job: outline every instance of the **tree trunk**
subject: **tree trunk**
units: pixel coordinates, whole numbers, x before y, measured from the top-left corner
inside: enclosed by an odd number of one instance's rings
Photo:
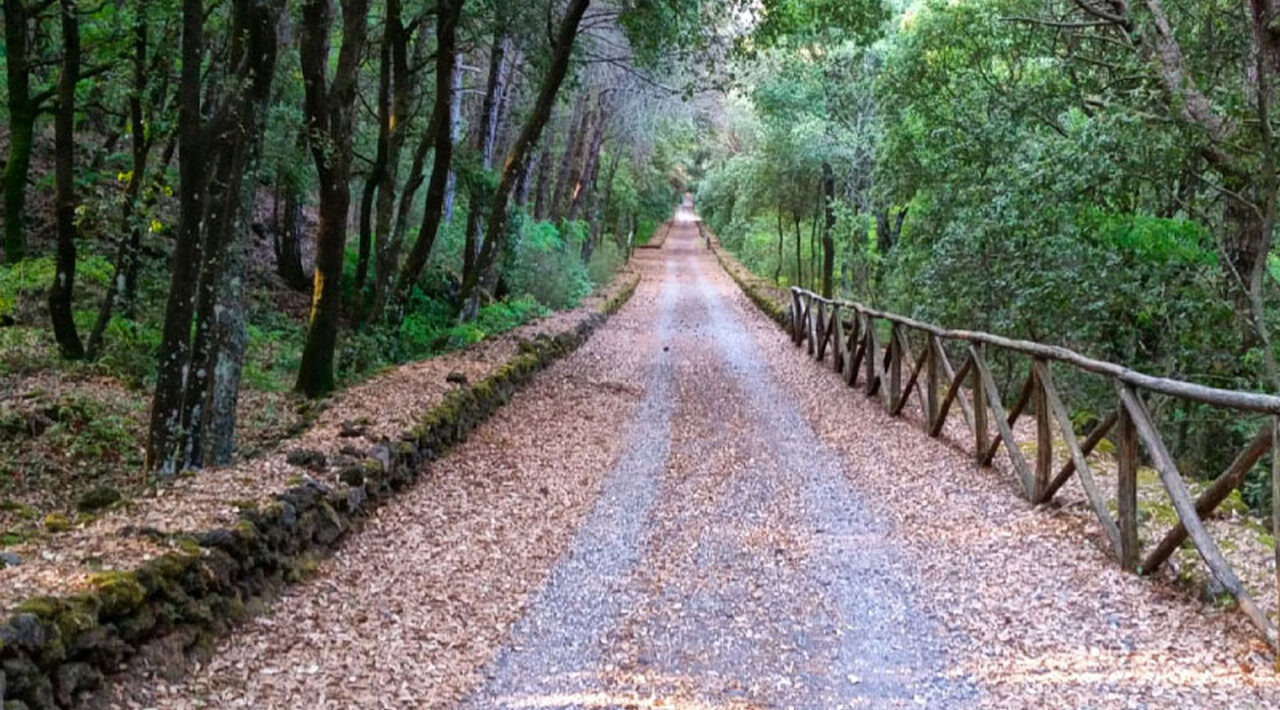
[[[126,186],[121,218],[121,230],[128,237],[122,237],[116,253],[114,275],[101,304],[98,316],[88,340],[87,357],[92,361],[100,354],[106,328],[117,305],[128,311],[133,294],[129,293],[129,273],[136,273],[142,234],[141,226],[135,223],[135,213],[142,183],[147,171],[147,163],[154,140],[147,132],[142,102],[147,85],[148,30],[143,9],[140,5],[134,27],[133,89],[129,98],[129,115],[131,139],[131,173]]]
[[[145,467],[164,475],[177,473],[177,457],[181,434],[181,408],[190,342],[190,326],[200,257],[205,167],[203,160],[204,146],[200,99],[204,12],[202,0],[183,0],[182,10],[183,20],[178,131],[180,180],[179,189],[180,221],[173,254],[170,285],[158,358],[157,379],[151,407]]]
[[[550,181],[550,175],[552,160],[552,149],[549,140],[544,140],[537,163],[536,174],[535,200],[533,213],[535,220],[546,220],[549,203],[548,189]]]
[[[452,73],[449,81],[450,91],[449,132],[451,144],[456,145],[461,136],[461,108],[463,55],[456,51],[453,61]],[[443,219],[445,224],[452,224],[457,180],[457,176],[451,168],[447,174],[443,203]]]
[[[296,385],[297,390],[309,397],[319,397],[331,391],[335,385],[334,359],[341,304],[341,279],[347,216],[350,205],[350,178],[352,147],[352,124],[360,58],[364,49],[370,0],[342,0],[343,38],[332,83],[328,83],[329,37],[334,22],[330,0],[307,0],[303,6],[303,29],[300,40],[301,67],[304,80],[304,110],[309,140],[319,179],[319,214],[317,230],[313,304]]]
[[[55,120],[55,201],[57,236],[57,253],[55,277],[47,298],[54,332],[63,358],[81,359],[85,353],[72,314],[73,291],[76,265],[75,186],[74,163],[75,137],[74,133],[75,93],[79,78],[80,62],[80,43],[77,1],[73,0],[60,0],[62,48],[61,72],[58,85],[58,105]]]
[[[276,271],[288,287],[300,291],[305,291],[311,286],[311,282],[302,265],[300,241],[301,206],[299,199],[299,189],[294,180],[287,178],[282,178],[277,181],[276,190],[276,200],[283,191],[283,203],[276,217],[273,232],[273,248],[276,260]]]
[[[357,303],[363,303],[363,297],[368,271],[372,243],[374,198],[383,181],[383,174],[388,169],[389,135],[392,127],[390,99],[392,78],[391,49],[396,29],[389,9],[385,25],[383,41],[379,53],[379,78],[376,103],[378,122],[378,133],[374,160],[363,186],[358,221],[358,253],[354,285]]]
[[[603,96],[597,102],[596,119],[591,131],[590,137],[586,144],[583,166],[576,177],[566,218],[569,223],[577,219],[589,192],[593,192],[597,174],[600,153],[609,117]]]
[[[431,137],[434,149],[432,172],[427,191],[425,209],[419,234],[399,274],[394,295],[394,308],[390,318],[397,324],[403,316],[403,309],[428,260],[442,218],[447,180],[452,158],[453,137],[449,119],[456,96],[450,85],[454,72],[456,31],[464,0],[437,0],[437,51],[436,92],[431,123],[436,130]]]
[[[233,85],[211,127],[213,179],[208,192],[202,267],[198,283],[195,332],[184,396],[183,424],[185,463],[193,469],[204,464],[207,447],[203,428],[215,419],[222,438],[215,448],[229,453],[233,448],[234,406],[238,394],[244,342],[242,267],[256,185],[253,175],[260,155],[276,55],[276,31],[284,0],[234,0],[231,47],[229,57]],[[211,412],[209,405],[216,390],[221,407],[231,406],[232,411]]]
[[[27,35],[29,22],[28,9],[24,0],[4,0],[5,52],[6,73],[8,85],[9,137],[8,154],[3,174],[4,206],[4,228],[3,255],[6,263],[15,263],[26,256],[26,244],[23,220],[25,213],[25,192],[29,171],[34,139],[34,126],[39,111],[38,103],[31,95]]]
[[[503,89],[503,62],[508,49],[509,41],[502,27],[496,31],[491,51],[486,91],[482,105],[479,125],[475,135],[474,146],[480,154],[482,169],[487,172],[491,167],[493,151],[498,128],[499,96]],[[482,235],[482,210],[489,198],[478,182],[470,191],[469,203],[464,245],[462,277],[464,281],[475,269],[479,246]],[[474,317],[478,311],[479,299],[473,296],[470,303],[462,304],[461,319],[465,321]]]
[[[548,210],[548,217],[552,222],[559,223],[564,213],[568,193],[576,180],[576,173],[581,147],[593,112],[587,108],[587,100],[584,96],[578,98],[573,116],[570,122],[560,163],[556,172],[555,184]]]
[[[469,278],[463,281],[459,301],[465,303],[475,290],[480,280],[493,265],[499,249],[505,240],[510,216],[509,202],[519,176],[523,170],[529,153],[536,144],[551,113],[557,94],[567,72],[578,27],[591,0],[570,0],[558,29],[548,72],[540,89],[532,111],[506,158],[499,184],[489,215],[485,238],[478,260],[478,267]]]
[[[795,284],[803,287],[804,283],[802,252],[802,238],[800,228],[800,217],[798,211],[793,211],[793,222],[795,237],[795,247],[796,279]]]
[[[394,223],[399,166],[406,136],[405,128],[414,95],[414,82],[409,69],[408,52],[409,34],[403,26],[400,0],[387,0],[387,32],[384,42],[390,44],[391,76],[391,101],[388,114],[384,123],[387,141],[386,161],[380,175],[377,199],[375,272],[373,293],[363,309],[366,317],[372,320],[380,317],[386,289],[395,271],[399,257],[399,242],[394,241]],[[422,163],[419,159],[415,164],[420,172]]]
[[[833,170],[830,164],[823,162],[822,170],[824,205],[824,220],[822,234],[823,263],[822,270],[822,295],[826,298],[833,298],[833,285],[835,250],[833,231],[836,223],[835,204],[835,183]]]
[[[777,213],[777,230],[778,236],[777,265],[774,274],[773,280],[775,284],[779,284],[784,264],[784,249],[785,235],[783,223],[783,207],[779,205]]]

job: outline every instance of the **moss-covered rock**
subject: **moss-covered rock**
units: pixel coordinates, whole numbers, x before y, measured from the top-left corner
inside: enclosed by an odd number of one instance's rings
[[[95,574],[89,578],[90,585],[96,592],[101,604],[103,616],[108,619],[117,618],[130,614],[140,607],[145,599],[146,592],[135,573],[126,571],[112,571]]]
[[[78,500],[76,506],[81,513],[94,513],[105,509],[123,500],[123,496],[118,489],[108,485],[99,485],[84,493]]]

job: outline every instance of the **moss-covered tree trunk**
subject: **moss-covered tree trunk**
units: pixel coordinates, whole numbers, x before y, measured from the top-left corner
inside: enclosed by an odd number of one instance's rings
[[[835,206],[835,181],[832,166],[824,161],[822,165],[822,176],[824,212],[824,219],[821,238],[822,242],[822,295],[826,298],[833,298],[833,285],[835,250],[833,231],[836,223]]]

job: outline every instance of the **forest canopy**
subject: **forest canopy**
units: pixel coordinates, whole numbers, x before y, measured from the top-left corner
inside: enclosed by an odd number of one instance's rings
[[[1096,0],[555,0],[516,4],[489,0],[185,0],[105,2],[4,0],[4,231],[0,249],[0,345],[5,377],[102,375],[147,395],[147,469],[168,473],[226,460],[236,451],[235,412],[241,394],[293,390],[314,399],[384,367],[467,344],[551,310],[569,307],[612,274],[690,190],[702,218],[747,266],[782,286],[799,285],[938,323],[1067,346],[1144,371],[1227,388],[1275,391],[1280,378],[1275,352],[1277,153],[1273,105],[1280,60],[1280,4]],[[1172,403],[1176,454],[1207,475],[1221,466],[1208,443],[1243,439],[1252,428],[1193,405]],[[1082,431],[1105,415],[1106,394],[1084,379],[1067,383]],[[1245,486],[1254,506],[1270,504],[1264,480]]]

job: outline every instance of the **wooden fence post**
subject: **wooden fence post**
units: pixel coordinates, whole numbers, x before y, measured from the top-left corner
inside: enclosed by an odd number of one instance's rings
[[[1280,592],[1280,416],[1272,416],[1272,427],[1273,442],[1272,451],[1272,482],[1271,487],[1272,499],[1272,522],[1274,546],[1274,554],[1276,565],[1276,579],[1277,591]],[[1280,653],[1277,653],[1275,670],[1280,673]],[[1276,648],[1280,652],[1280,636],[1278,636],[1275,643]],[[1280,626],[1280,610],[1277,610],[1277,626]]]
[[[975,366],[971,370],[972,382],[971,386],[973,401],[973,424],[975,443],[975,458],[979,465],[983,465],[988,444],[988,411],[987,394],[981,376],[979,367]],[[983,347],[981,343],[975,343],[971,346],[971,357],[976,364],[980,359]]]
[[[1117,498],[1117,521],[1120,533],[1120,544],[1119,557],[1122,568],[1128,571],[1135,570],[1139,557],[1139,548],[1137,510],[1137,487],[1138,445],[1136,429],[1132,416],[1123,404],[1118,408],[1117,437],[1115,453],[1118,469]]]
[[[1037,448],[1032,501],[1038,503],[1044,502],[1044,496],[1049,486],[1052,473],[1053,451],[1053,438],[1050,417],[1049,404],[1044,384],[1039,374],[1045,364],[1042,359],[1036,359],[1033,369],[1035,380],[1033,397],[1037,434],[1036,444]],[[1065,426],[1070,422],[1063,422]]]
[[[889,357],[889,407],[891,412],[898,410],[900,401],[903,396],[902,387],[902,374],[903,352],[898,323],[892,323],[890,333],[889,341],[886,346],[887,353]]]
[[[925,432],[931,432],[938,414],[938,370],[936,350],[941,347],[937,340],[936,336],[930,333],[926,335],[927,339],[924,357],[926,358],[925,369],[926,367],[924,426]]]

